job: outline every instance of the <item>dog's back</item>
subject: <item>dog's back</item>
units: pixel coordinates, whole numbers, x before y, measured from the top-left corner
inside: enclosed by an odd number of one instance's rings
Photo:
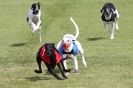
[[[105,3],[102,9],[109,8],[113,8],[111,9],[116,10],[115,5],[114,7],[113,3]]]

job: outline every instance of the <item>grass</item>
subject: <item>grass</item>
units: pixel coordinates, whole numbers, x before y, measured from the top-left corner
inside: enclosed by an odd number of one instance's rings
[[[48,0],[40,0],[42,8],[42,26],[43,42],[40,44],[38,39],[32,36],[30,28],[26,22],[26,18],[29,7],[35,0],[9,0],[11,1],[4,0],[0,0],[0,13],[1,11],[0,20],[1,18],[0,25],[0,68],[0,84],[1,88],[64,88],[123,88],[133,88],[133,54],[132,56],[133,48],[133,41],[132,37],[133,29],[132,21],[133,19],[132,15],[133,1],[131,0],[110,0],[110,1],[114,3],[118,9],[120,13],[120,18],[119,22],[120,30],[116,31],[115,40],[110,40],[106,30],[103,29],[103,25],[100,18],[100,10],[102,6],[105,2],[110,2],[108,0]],[[68,18],[72,16],[79,26],[80,30],[80,34],[78,38],[82,45],[83,46],[88,67],[84,68],[80,58],[79,59],[79,64],[80,74],[75,74],[71,72],[69,76],[69,79],[61,81],[56,80],[55,78],[46,71],[45,64],[43,67],[43,74],[35,74],[33,70],[37,67],[35,60],[36,53],[39,47],[43,44],[47,42],[54,42],[56,45],[65,33],[75,33],[73,25]],[[72,68],[73,64],[71,60],[69,60],[69,67]]]

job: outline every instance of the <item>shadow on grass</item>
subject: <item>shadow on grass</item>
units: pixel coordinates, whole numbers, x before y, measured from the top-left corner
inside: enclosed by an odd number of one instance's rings
[[[12,47],[18,47],[26,45],[28,43],[14,43],[16,44],[11,44]]]
[[[40,80],[49,80],[51,78],[45,77],[33,76],[31,77],[25,77],[26,80],[35,81],[33,82]]]
[[[9,45],[12,47],[17,47],[28,46],[30,44],[36,44],[38,42],[24,42],[22,43],[16,43]]]
[[[89,41],[94,41],[106,39],[107,38],[101,37],[96,37],[94,38],[85,38]]]
[[[49,70],[45,70],[46,74],[45,72],[45,76],[44,74],[42,78],[42,76],[38,76],[26,77],[23,79],[29,80],[35,82],[41,80],[50,80],[52,78],[46,76],[50,76],[54,78],[48,71]],[[55,73],[59,76],[58,74],[60,73],[61,74],[60,70],[56,69],[55,68]],[[62,76],[61,75],[61,77],[62,77]],[[56,79],[56,78],[55,77],[55,79]]]

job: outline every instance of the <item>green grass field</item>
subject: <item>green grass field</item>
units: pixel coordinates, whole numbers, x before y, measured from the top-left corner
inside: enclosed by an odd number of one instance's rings
[[[33,37],[30,29],[26,21],[27,13],[29,9],[31,4],[37,0],[0,0],[0,60],[0,88],[133,88],[133,9],[132,11],[133,5],[133,0],[40,0],[41,4],[42,16],[42,43],[39,43],[39,40],[37,38],[37,34]],[[75,74],[71,72],[69,75],[69,79],[61,81],[56,80],[54,77],[47,72],[45,65],[43,65],[43,74],[38,74],[34,73],[34,69],[36,69],[37,65],[35,61],[35,57],[39,47],[43,44],[47,42],[53,42],[57,44],[65,33],[75,33],[74,27],[68,18],[72,16],[78,25],[80,30],[80,34],[78,38],[82,45],[83,46],[87,63],[87,68],[84,67],[79,56],[78,60],[79,64],[80,74]],[[101,8],[105,2],[113,2],[119,10],[120,14],[119,26],[120,30],[116,31],[115,39],[110,41],[107,31],[103,27],[100,17],[101,16],[100,11]],[[71,60],[69,60],[69,67],[72,68],[73,64]]]

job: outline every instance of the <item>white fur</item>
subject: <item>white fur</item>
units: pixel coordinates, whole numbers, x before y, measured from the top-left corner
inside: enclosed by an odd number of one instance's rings
[[[37,15],[33,14],[33,10],[31,8],[28,13],[29,22],[28,20],[29,25],[31,28],[33,33],[39,31],[40,41],[40,43],[42,39],[41,36],[41,10],[39,10],[39,13]]]
[[[81,55],[82,60],[85,67],[86,67],[86,62],[83,54],[84,54],[83,48],[82,47],[79,41],[76,40],[79,34],[79,29],[77,25],[73,19],[72,20],[72,16],[70,19],[73,24],[74,24],[76,32],[75,36],[72,34],[66,34],[64,35],[62,40],[58,42],[60,43],[57,44],[57,48],[59,51],[59,49],[62,45],[63,43],[67,43],[69,39],[70,45],[70,46],[67,50],[63,50],[66,52],[70,52],[72,49],[73,45],[72,41],[74,40],[76,45],[77,45],[79,51],[80,51],[78,55]],[[74,63],[74,67],[75,71],[78,71],[78,66],[77,55],[69,54],[63,54],[62,57],[65,58],[68,56],[69,57],[73,58]],[[64,65],[67,70],[67,64],[66,66],[67,60],[64,60]]]

